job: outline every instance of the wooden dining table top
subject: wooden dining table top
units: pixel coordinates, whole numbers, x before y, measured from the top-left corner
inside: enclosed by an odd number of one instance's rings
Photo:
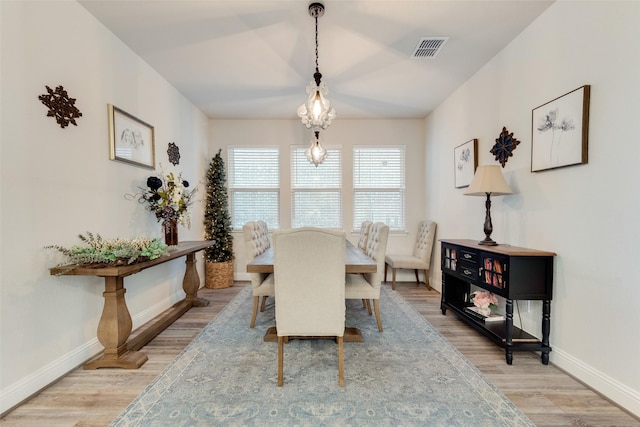
[[[375,273],[377,270],[377,262],[365,255],[362,251],[347,240],[346,242],[345,261],[345,269],[346,273]],[[250,273],[273,273],[274,269],[274,261],[273,246],[268,250],[257,256],[247,264],[246,271]]]

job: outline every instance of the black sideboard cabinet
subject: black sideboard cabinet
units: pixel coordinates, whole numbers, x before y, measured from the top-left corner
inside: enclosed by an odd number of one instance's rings
[[[532,351],[541,351],[541,362],[547,366],[549,360],[550,306],[552,298],[554,253],[506,245],[488,246],[478,244],[476,240],[460,239],[441,240],[441,259],[442,281],[441,308],[443,316],[449,308],[461,319],[505,349],[506,364],[512,364],[513,357],[512,353],[517,350]],[[464,308],[473,305],[470,300],[471,285],[487,290],[506,299],[506,315],[503,321],[484,322],[467,313]],[[513,325],[513,300],[543,300],[541,340]]]

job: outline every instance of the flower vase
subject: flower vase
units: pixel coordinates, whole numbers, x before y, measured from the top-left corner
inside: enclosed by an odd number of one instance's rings
[[[163,221],[163,226],[165,243],[170,246],[177,245],[178,243],[178,232],[177,221],[172,219],[168,219]]]

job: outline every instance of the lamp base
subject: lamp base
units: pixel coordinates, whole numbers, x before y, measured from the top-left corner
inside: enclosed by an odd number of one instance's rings
[[[493,246],[497,246],[499,244],[497,243],[488,237],[483,240],[478,242],[479,245]]]

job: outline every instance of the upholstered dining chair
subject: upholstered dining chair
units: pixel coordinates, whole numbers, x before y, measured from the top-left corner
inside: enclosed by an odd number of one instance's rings
[[[358,247],[362,252],[366,252],[366,246],[368,238],[368,235],[372,222],[368,220],[366,220],[362,222],[359,236]]]
[[[431,256],[435,238],[436,227],[436,223],[432,221],[426,220],[420,222],[415,244],[411,255],[390,254],[386,255],[385,262],[385,281],[387,281],[387,267],[392,267],[392,289],[396,290],[396,269],[414,269],[417,283],[420,283],[418,270],[424,271],[425,277],[425,284],[430,291],[429,274],[431,260]]]
[[[381,222],[376,222],[371,225],[368,235],[367,245],[365,254],[377,262],[377,271],[374,273],[352,274],[346,274],[345,295],[345,299],[361,299],[365,301],[371,315],[370,300],[373,300],[374,308],[379,331],[383,331],[381,319],[379,303],[382,278],[382,272],[385,260],[385,255],[389,231],[389,227]]]
[[[338,381],[340,387],[344,387],[344,362],[343,339],[345,327],[345,250],[346,242],[345,233],[331,230],[307,227],[275,232],[273,236],[274,257],[275,303],[276,326],[278,341],[278,387],[283,385],[284,344],[291,337],[336,337],[338,348]]]
[[[251,261],[257,256],[261,254],[271,247],[271,245],[268,234],[268,227],[265,221],[251,221],[243,225],[243,232],[245,247],[247,255],[247,261]],[[262,296],[262,300],[261,311],[264,311],[265,302],[267,297],[275,295],[273,274],[259,273],[250,273],[251,282],[253,294],[253,310],[250,325],[252,329],[255,325],[260,297]]]

